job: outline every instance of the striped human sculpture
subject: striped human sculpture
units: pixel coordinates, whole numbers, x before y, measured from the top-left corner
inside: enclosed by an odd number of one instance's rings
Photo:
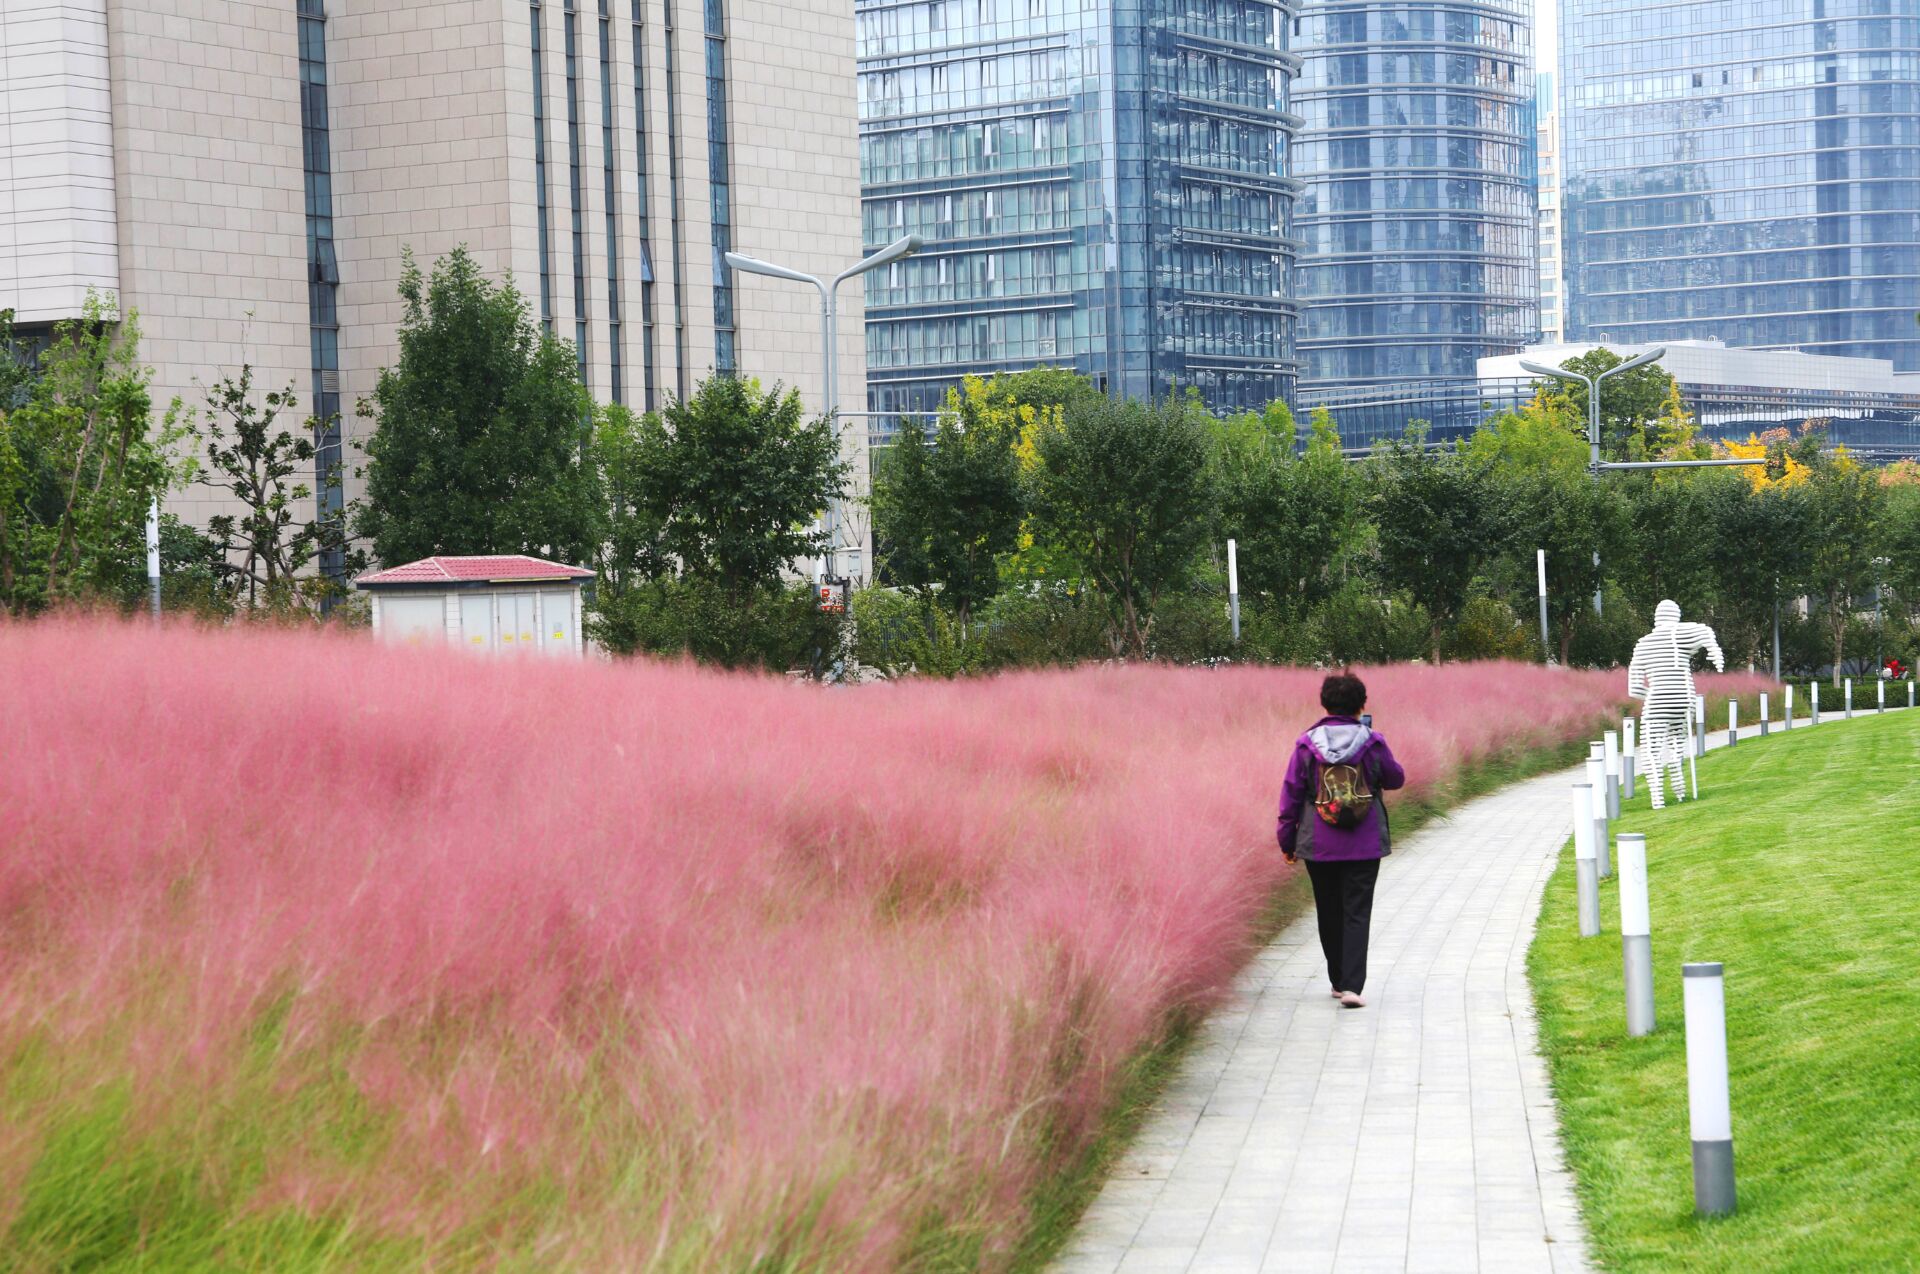
[[[1653,808],[1663,808],[1666,780],[1670,773],[1677,801],[1686,799],[1684,768],[1696,690],[1692,673],[1693,657],[1703,651],[1717,670],[1724,671],[1724,657],[1713,630],[1704,624],[1682,622],[1680,606],[1669,599],[1657,605],[1655,628],[1637,642],[1628,673],[1628,695],[1643,701],[1638,763],[1649,783]]]

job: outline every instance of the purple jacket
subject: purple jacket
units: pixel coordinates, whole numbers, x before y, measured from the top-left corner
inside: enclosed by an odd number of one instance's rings
[[[1390,834],[1381,792],[1402,788],[1406,775],[1382,736],[1347,716],[1327,716],[1297,739],[1284,779],[1279,808],[1277,839],[1283,852],[1311,861],[1347,861],[1377,859],[1390,853]],[[1311,806],[1321,764],[1354,764],[1375,788],[1375,803],[1359,824],[1348,830],[1325,823]]]

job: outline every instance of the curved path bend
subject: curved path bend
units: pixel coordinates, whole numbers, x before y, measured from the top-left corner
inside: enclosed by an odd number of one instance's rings
[[[1565,1272],[1587,1270],[1585,1236],[1562,1155],[1545,1064],[1538,1052],[1525,960],[1546,879],[1571,832],[1570,770],[1530,780],[1465,805],[1399,843],[1378,880],[1365,1010],[1343,1010],[1330,997],[1312,912],[1295,921],[1245,969],[1092,1205],[1055,1269],[1063,1274],[1433,1271]]]

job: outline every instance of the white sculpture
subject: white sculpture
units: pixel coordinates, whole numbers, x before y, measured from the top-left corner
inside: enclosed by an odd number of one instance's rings
[[[1696,692],[1691,665],[1695,654],[1704,650],[1716,669],[1724,672],[1724,657],[1713,630],[1703,624],[1682,622],[1680,606],[1669,599],[1656,606],[1656,627],[1637,642],[1628,671],[1628,695],[1643,701],[1637,763],[1649,782],[1653,809],[1663,808],[1666,777],[1671,773],[1676,800],[1685,800],[1685,761],[1689,747]]]

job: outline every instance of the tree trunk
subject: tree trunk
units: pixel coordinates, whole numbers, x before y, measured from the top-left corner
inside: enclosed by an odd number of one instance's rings
[[[1432,622],[1430,635],[1433,655],[1433,664],[1437,666],[1443,662],[1442,652],[1443,648],[1443,622],[1436,617]]]

